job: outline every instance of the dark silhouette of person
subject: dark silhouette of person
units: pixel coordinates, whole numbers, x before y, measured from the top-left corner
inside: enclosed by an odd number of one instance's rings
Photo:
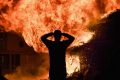
[[[66,80],[66,66],[65,53],[68,46],[73,42],[74,38],[74,37],[66,33],[61,33],[61,31],[59,30],[55,30],[53,34],[52,32],[47,34],[46,34],[41,37],[41,39],[43,42],[47,47],[49,51],[50,61],[50,65],[49,76],[50,80]],[[51,36],[54,36],[55,41],[54,39],[54,41],[46,39]],[[67,40],[65,40],[61,41],[61,36],[63,36],[67,38]]]

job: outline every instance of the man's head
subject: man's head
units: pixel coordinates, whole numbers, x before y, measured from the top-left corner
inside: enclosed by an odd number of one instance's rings
[[[61,31],[59,30],[55,30],[54,33],[55,41],[60,41],[61,37]]]

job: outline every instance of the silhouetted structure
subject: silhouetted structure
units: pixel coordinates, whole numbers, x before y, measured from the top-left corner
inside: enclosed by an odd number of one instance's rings
[[[119,77],[120,69],[120,61],[119,63],[120,59],[120,10],[115,10],[117,11],[113,12],[109,15],[102,19],[99,23],[99,24],[96,25],[92,28],[95,28],[95,35],[94,35],[92,40],[85,44],[74,49],[72,50],[76,51],[83,52],[86,57],[88,62],[90,66],[89,65],[89,70],[85,76],[84,75],[85,80],[120,80],[120,75]],[[67,80],[72,80],[73,77],[72,77],[69,79]],[[76,80],[81,80],[79,79],[78,79]]]
[[[3,76],[1,74],[1,65],[0,67],[0,80],[8,80]]]
[[[22,37],[18,35],[13,32],[6,32],[3,30],[1,30],[1,25],[0,28],[0,80],[5,80],[4,75],[9,74],[11,74],[15,72],[17,67],[18,67],[18,66],[22,68],[21,71],[22,74],[20,75],[24,75],[24,73],[27,75],[27,73],[24,72],[26,72],[29,70],[28,74],[29,74],[33,75],[33,73],[37,75],[38,71],[37,73],[38,68],[42,67],[40,65],[39,67],[34,65],[33,64],[33,63],[39,65],[37,64],[42,65],[41,62],[42,60],[44,63],[43,57],[42,59],[38,59],[42,57],[40,56],[44,57],[44,55],[47,57],[48,57],[48,54],[41,54],[42,55],[36,54],[36,52],[32,49],[34,48],[29,47],[25,42]],[[19,80],[14,77],[14,79],[12,80]],[[35,59],[31,61],[30,61],[31,59]],[[9,79],[9,77],[5,77],[7,78]],[[22,47],[21,45],[22,43]]]
[[[104,19],[100,21],[102,21],[104,22],[97,25],[96,26],[98,27],[96,31],[96,35],[94,37],[94,39],[93,39],[88,43],[84,45],[84,50],[86,50],[86,52],[90,57],[92,59],[90,64],[91,66],[95,64],[96,70],[92,70],[92,68],[90,69],[88,73],[87,80],[119,80],[120,78],[119,74],[120,72],[120,66],[119,68],[120,62],[119,62],[120,60],[120,10],[116,10],[118,11],[114,12]],[[94,75],[91,75],[96,72],[95,71],[96,71],[98,72]]]
[[[53,33],[49,33],[42,36],[41,38],[44,43],[48,48],[49,49],[50,63],[50,67],[49,74],[50,80],[66,80],[66,68],[65,53],[67,48],[73,41],[74,39],[75,38],[70,35],[65,33],[61,33],[61,31],[59,30],[55,30],[55,32]],[[51,36],[54,36],[55,41],[48,40],[47,38]],[[61,36],[64,36],[68,38],[67,40],[59,41],[61,40]]]

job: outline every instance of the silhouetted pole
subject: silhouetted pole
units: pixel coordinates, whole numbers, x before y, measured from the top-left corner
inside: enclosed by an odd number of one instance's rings
[[[55,30],[53,34],[52,32],[47,34],[46,34],[41,37],[41,39],[48,49],[49,51],[50,61],[50,65],[49,76],[50,80],[66,80],[66,66],[65,53],[68,46],[73,42],[74,38],[74,37],[70,35],[65,33],[61,33],[61,31],[59,30]],[[51,36],[54,36],[55,41],[54,39],[54,41],[46,39]],[[67,38],[69,39],[61,41],[61,36],[63,36]]]

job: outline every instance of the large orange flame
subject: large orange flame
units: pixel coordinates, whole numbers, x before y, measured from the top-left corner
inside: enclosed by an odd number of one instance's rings
[[[13,0],[0,0],[0,24],[2,27],[3,25],[6,30],[7,31],[11,30],[16,32],[22,35],[29,46],[33,46],[34,50],[40,52],[44,52],[45,46],[41,43],[40,38],[42,35],[48,32],[53,31],[56,29],[59,29],[64,32],[70,33],[70,34],[75,36],[75,38],[76,38],[74,42],[71,46],[76,46],[81,45],[82,42],[86,42],[91,38],[93,34],[87,30],[87,26],[91,23],[93,23],[97,21],[101,17],[105,14],[114,10],[120,8],[120,1],[118,0],[76,0],[17,0],[19,1]],[[84,40],[83,37],[80,36],[84,36]]]

